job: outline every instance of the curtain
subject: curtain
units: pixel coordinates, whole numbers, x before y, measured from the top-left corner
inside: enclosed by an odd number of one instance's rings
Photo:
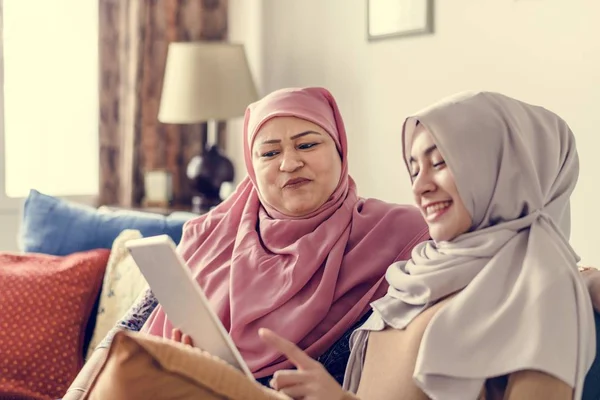
[[[165,170],[171,173],[174,205],[189,205],[192,194],[186,176],[186,167],[191,157],[202,153],[206,139],[206,124],[188,125],[160,124],[157,118],[168,46],[172,41],[219,41],[227,39],[227,0],[99,0],[100,124],[100,178],[99,203],[104,205],[139,206],[142,202],[144,194],[143,172],[154,170]],[[219,134],[219,146],[224,149],[223,134]],[[225,130],[224,123],[219,123],[219,131]]]

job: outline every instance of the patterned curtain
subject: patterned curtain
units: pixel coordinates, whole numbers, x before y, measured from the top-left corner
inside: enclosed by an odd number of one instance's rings
[[[175,41],[227,40],[227,0],[99,0],[100,22],[100,128],[100,204],[128,206],[140,206],[144,195],[143,175],[145,171],[162,169],[171,173],[173,180],[173,193],[174,203],[180,205],[191,204],[191,191],[186,176],[186,166],[192,156],[200,154],[206,140],[206,124],[190,125],[168,125],[159,123],[157,118],[168,44]],[[219,143],[222,149],[224,142],[220,133]],[[224,130],[224,123],[219,123],[219,131]]]

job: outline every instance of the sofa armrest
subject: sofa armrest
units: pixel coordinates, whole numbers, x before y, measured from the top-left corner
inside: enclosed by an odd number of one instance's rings
[[[91,386],[106,361],[109,349],[107,348],[97,348],[83,367],[67,391],[62,400],[80,400],[85,397]]]

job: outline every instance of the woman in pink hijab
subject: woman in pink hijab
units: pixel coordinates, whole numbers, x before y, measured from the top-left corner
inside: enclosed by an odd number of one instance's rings
[[[350,352],[349,336],[368,316],[371,302],[385,294],[388,286],[384,279],[385,270],[391,263],[409,258],[413,247],[429,238],[427,226],[416,207],[390,204],[378,200],[359,197],[356,185],[348,172],[348,152],[346,131],[337,105],[331,93],[322,88],[289,88],[273,92],[247,108],[244,126],[244,156],[248,175],[229,198],[208,213],[188,222],[178,249],[256,378],[267,385],[273,372],[293,366],[284,356],[259,338],[258,331],[262,326],[273,329],[317,360],[341,383]],[[140,331],[192,344],[189,338],[170,323],[151,291],[147,291],[96,349],[64,398],[74,399],[84,393],[105,359],[112,339],[119,330]]]
[[[330,349],[368,313],[370,302],[382,296],[387,288],[384,278],[385,269],[395,261],[408,259],[413,246],[429,238],[426,225],[416,207],[393,205],[377,200],[360,198],[355,183],[348,173],[347,140],[344,124],[333,96],[324,88],[293,88],[275,91],[247,108],[244,126],[244,154],[248,175],[229,198],[210,212],[186,224],[179,250],[256,378],[263,378],[292,365],[278,351],[265,344],[258,336],[259,327],[272,328],[312,356],[326,362],[333,357]],[[174,329],[159,305],[152,313],[141,331],[170,338]],[[337,357],[330,371],[341,380],[349,351],[346,336],[342,361]]]

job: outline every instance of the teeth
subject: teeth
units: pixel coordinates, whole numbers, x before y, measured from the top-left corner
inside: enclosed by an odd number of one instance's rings
[[[451,203],[450,201],[446,201],[446,202],[437,203],[433,205],[427,207],[426,210],[427,215],[429,215],[443,209],[448,207]]]

